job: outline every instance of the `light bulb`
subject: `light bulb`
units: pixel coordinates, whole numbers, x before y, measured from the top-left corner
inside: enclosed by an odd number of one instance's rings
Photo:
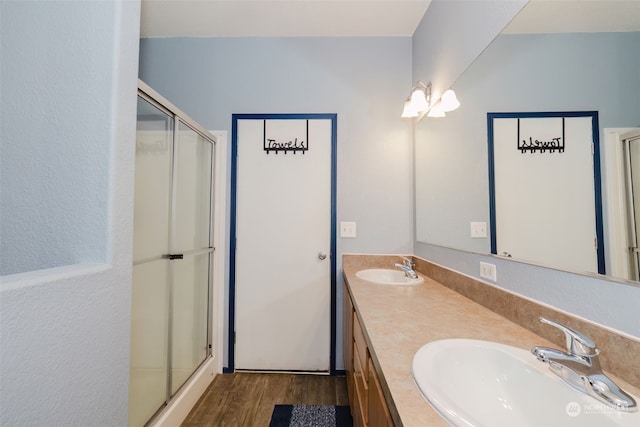
[[[401,117],[404,118],[411,118],[416,117],[418,116],[418,112],[414,109],[410,100],[405,100],[404,105],[403,111]]]
[[[449,89],[442,95],[440,104],[441,104],[442,111],[447,112],[452,111],[456,109],[460,106],[460,102],[458,100],[454,91]]]
[[[443,109],[442,108],[441,102],[438,102],[430,109],[427,115],[429,117],[445,117],[445,113]]]
[[[418,88],[413,91],[411,95],[411,102],[413,109],[417,112],[421,112],[426,110],[429,106],[428,99],[427,101],[426,95],[423,89]]]

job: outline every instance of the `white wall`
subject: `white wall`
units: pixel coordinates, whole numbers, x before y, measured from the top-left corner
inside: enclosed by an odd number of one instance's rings
[[[409,123],[400,118],[402,104],[411,86],[411,39],[407,37],[386,37],[338,38],[196,38],[143,39],[141,43],[140,78],[208,129],[231,129],[231,113],[338,113],[338,168],[337,221],[357,221],[358,238],[352,239],[338,239],[337,255],[338,307],[342,304],[341,254],[347,252],[376,253],[410,253],[412,249],[412,165]],[[338,308],[338,369],[342,369],[341,352],[341,310]]]
[[[129,372],[132,214],[138,42],[140,6],[136,1],[113,1],[99,2],[51,1],[5,1],[1,2],[2,60],[2,195],[2,253],[4,273],[21,273],[2,277],[0,305],[0,391],[0,425],[105,426],[126,425]]]

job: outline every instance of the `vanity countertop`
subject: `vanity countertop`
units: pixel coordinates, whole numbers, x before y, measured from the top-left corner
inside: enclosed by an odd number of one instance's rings
[[[493,341],[529,350],[535,345],[557,346],[539,336],[427,277],[422,284],[411,286],[397,286],[377,285],[355,277],[357,271],[366,268],[390,268],[389,258],[382,256],[348,255],[343,258],[343,270],[346,283],[353,297],[354,306],[362,321],[362,325],[369,341],[371,355],[378,372],[382,374],[381,383],[387,397],[391,397],[390,410],[396,424],[407,427],[420,426],[448,426],[445,422],[420,394],[412,375],[412,359],[417,350],[428,342],[449,338],[466,338]],[[640,391],[615,377],[611,376],[622,388],[635,396],[640,396]]]

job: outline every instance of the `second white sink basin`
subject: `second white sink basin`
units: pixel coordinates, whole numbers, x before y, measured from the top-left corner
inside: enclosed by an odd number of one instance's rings
[[[465,339],[446,339],[428,343],[417,351],[413,360],[413,375],[420,391],[429,403],[452,425],[468,427],[515,427],[577,427],[640,426],[640,412],[620,412],[601,403],[595,399],[572,388],[548,370],[547,366],[536,359],[529,351],[493,342]]]
[[[356,275],[358,278],[379,284],[390,285],[415,285],[423,282],[425,280],[421,277],[413,279],[406,276],[404,272],[400,270],[384,269],[365,269],[357,272]]]

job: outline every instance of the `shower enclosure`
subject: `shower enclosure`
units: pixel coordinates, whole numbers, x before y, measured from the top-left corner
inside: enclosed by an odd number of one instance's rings
[[[129,426],[143,426],[167,405],[189,378],[211,355],[211,297],[213,241],[212,214],[215,138],[200,126],[142,82],[139,82],[138,97],[135,177],[132,307],[130,372]]]

